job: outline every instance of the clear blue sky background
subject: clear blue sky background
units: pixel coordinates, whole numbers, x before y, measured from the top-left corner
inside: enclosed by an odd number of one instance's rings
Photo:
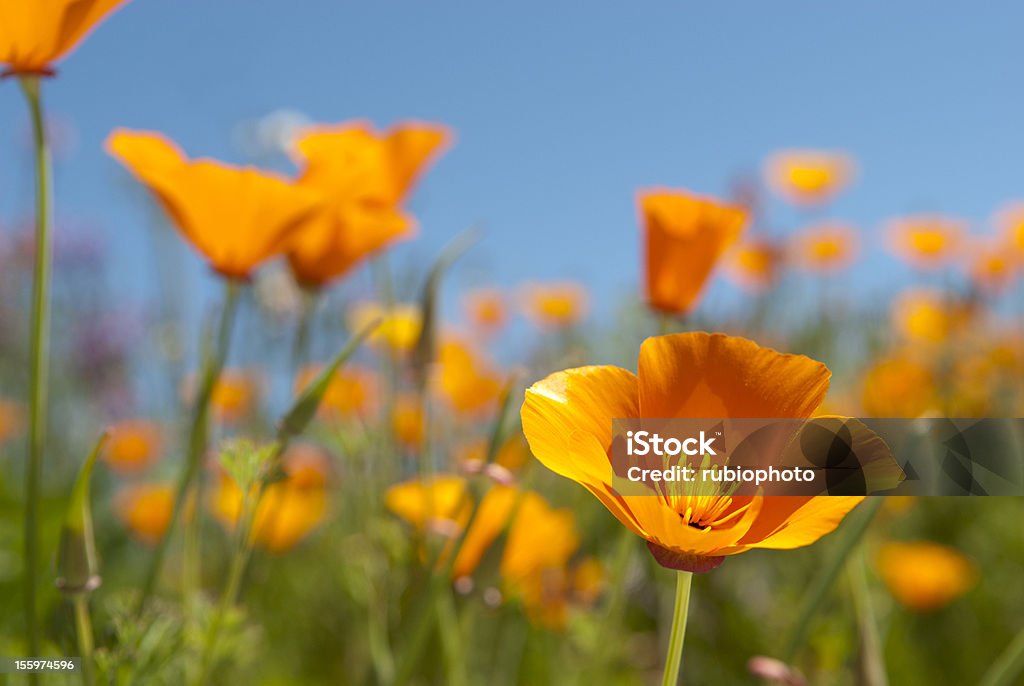
[[[1024,42],[1024,7],[1014,2],[525,2],[350,2],[318,0],[134,0],[98,29],[60,68],[60,77],[45,85],[51,111],[76,123],[77,147],[59,168],[58,215],[94,226],[113,252],[111,267],[123,295],[144,294],[151,280],[152,260],[143,237],[146,212],[125,190],[123,174],[101,149],[103,138],[116,126],[157,129],[175,138],[189,153],[241,161],[231,135],[239,121],[291,107],[325,122],[365,116],[383,125],[411,117],[447,123],[457,131],[457,145],[425,179],[411,205],[422,221],[422,237],[407,254],[432,255],[459,230],[478,222],[488,233],[467,270],[508,286],[527,278],[574,278],[587,282],[604,302],[636,284],[638,273],[635,190],[662,184],[721,194],[737,171],[756,169],[767,153],[786,146],[848,149],[859,160],[861,179],[834,207],[833,214],[861,225],[870,244],[882,219],[909,211],[937,209],[977,221],[979,231],[996,204],[1024,194]],[[30,211],[25,162],[23,106],[14,82],[0,84],[0,220],[7,224]],[[861,284],[884,283],[894,263],[872,248],[850,278]],[[776,224],[791,224],[796,215],[777,205],[772,208]]]

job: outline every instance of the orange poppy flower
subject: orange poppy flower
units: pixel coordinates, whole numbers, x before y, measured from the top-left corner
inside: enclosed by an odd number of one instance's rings
[[[978,573],[974,564],[956,550],[947,546],[924,541],[909,542],[888,542],[880,548],[877,558],[877,569],[884,583],[899,602],[910,609],[923,612],[942,608],[972,588],[977,581]]]
[[[422,406],[417,397],[410,394],[403,394],[396,399],[391,418],[391,426],[395,436],[401,446],[408,450],[414,450],[419,448],[423,442],[425,431],[425,423]]]
[[[654,190],[640,193],[639,202],[644,240],[646,279],[646,296],[649,306],[657,311],[674,314],[685,314],[693,308],[721,255],[737,240],[747,221],[747,214],[743,209],[682,191]]]
[[[148,545],[154,545],[161,540],[169,524],[174,506],[174,490],[170,485],[158,484],[138,484],[122,490],[115,498],[115,510],[118,516],[135,538]]]
[[[349,364],[342,367],[332,377],[321,400],[318,412],[322,417],[333,420],[357,417],[365,418],[374,414],[378,407],[377,388],[378,381],[375,373],[370,369],[356,365]],[[322,365],[311,365],[300,370],[295,383],[295,391],[296,395],[322,373]]]
[[[1017,261],[1024,259],[1024,201],[1015,201],[1006,204],[996,212],[993,218],[993,222],[997,227],[1001,241],[1010,251]]]
[[[329,201],[324,210],[305,223],[290,245],[289,262],[298,281],[310,287],[319,287],[349,271],[353,266],[399,239],[411,237],[415,231],[415,220],[403,212],[400,205],[421,172],[440,152],[451,138],[447,130],[435,125],[412,123],[400,124],[386,133],[378,133],[367,122],[350,122],[339,125],[313,127],[300,136],[296,144],[296,154],[303,167],[298,183],[321,194]]]
[[[524,314],[538,327],[552,329],[563,329],[575,325],[585,317],[588,307],[588,297],[586,291],[581,285],[571,282],[553,282],[544,284],[536,283],[528,284],[523,287],[521,300]]]
[[[393,485],[387,489],[384,499],[385,507],[419,530],[432,529],[458,533],[467,522],[471,512],[472,504],[468,499],[466,482],[463,477],[447,475],[439,475],[426,482],[416,479]]]
[[[1012,247],[1008,250],[1006,245],[1000,242],[980,241],[972,247],[967,258],[967,272],[970,279],[976,288],[985,293],[994,296],[1005,293],[1016,277],[1020,264],[1018,253]]]
[[[282,458],[286,479],[268,485],[263,491],[253,521],[251,537],[254,544],[273,553],[285,553],[303,540],[322,522],[326,512],[326,484],[328,468],[327,456],[319,449],[306,444],[297,444],[288,450]],[[212,495],[212,509],[214,514],[229,530],[234,529],[242,513],[243,495],[241,488],[227,475],[221,474],[217,489]]]
[[[864,378],[863,385],[862,405],[866,415],[874,417],[916,418],[936,409],[938,405],[937,387],[934,375],[928,367],[911,359],[904,355],[895,355],[878,362],[869,369]]]
[[[126,420],[117,423],[110,427],[107,440],[104,447],[103,458],[113,471],[126,474],[140,472],[152,464],[159,456],[162,449],[162,429],[157,423],[146,420]]]
[[[891,312],[892,327],[909,341],[917,343],[937,344],[946,341],[952,334],[964,331],[969,323],[969,312],[961,305],[951,301],[950,296],[934,289],[914,288],[902,293],[894,299]]]
[[[106,141],[107,152],[116,158],[140,181],[152,191],[179,231],[209,262],[215,271],[227,278],[247,279],[255,268],[268,259],[284,252],[298,227],[322,205],[322,199],[318,194],[272,174],[251,167],[239,168],[209,159],[189,160],[174,143],[158,133],[129,131],[121,129],[111,134]]]
[[[830,200],[848,185],[852,179],[855,169],[855,165],[850,157],[842,153],[811,150],[786,150],[771,155],[765,163],[765,174],[768,185],[781,196],[794,204],[808,206],[821,204]]]
[[[778,353],[742,338],[720,334],[686,333],[649,338],[640,347],[638,375],[614,366],[589,366],[558,372],[528,388],[522,411],[523,429],[534,455],[548,468],[585,486],[625,526],[645,540],[656,560],[667,568],[706,572],[721,563],[725,557],[755,548],[789,549],[808,545],[833,530],[847,513],[861,501],[861,497],[732,496],[703,494],[619,495],[612,489],[613,474],[610,456],[613,418],[723,417],[728,418],[808,418],[822,402],[828,389],[830,373],[825,365],[805,357]]]
[[[422,325],[422,315],[418,306],[411,304],[396,304],[389,310],[377,303],[367,302],[354,305],[347,315],[348,324],[353,331],[361,331],[375,321],[380,320],[379,324],[366,340],[372,345],[389,349],[396,352],[408,352],[415,346],[420,336]]]
[[[479,413],[493,409],[501,393],[504,384],[501,376],[488,361],[466,343],[455,338],[449,338],[441,343],[436,364],[436,382],[434,387],[451,408],[462,413]]]
[[[961,221],[939,215],[917,215],[893,220],[887,226],[887,239],[889,249],[912,266],[921,269],[934,269],[944,266],[953,260],[959,250],[965,230],[965,225]]]
[[[463,299],[463,307],[470,324],[475,330],[485,334],[489,334],[500,329],[505,325],[507,318],[507,311],[503,295],[497,289],[480,289],[467,294]]]
[[[128,0],[52,0],[45,2],[38,0],[0,0],[0,63],[7,66],[7,74],[28,75],[52,75],[52,66],[74,49],[85,36],[108,15]]]
[[[821,273],[833,273],[849,266],[856,257],[858,240],[856,229],[845,224],[830,222],[807,228],[793,237],[791,248],[794,262],[807,271]]]
[[[260,381],[251,371],[240,369],[227,369],[222,372],[215,385],[211,396],[210,403],[214,417],[221,423],[231,425],[239,423],[250,415],[256,406],[260,393]]]
[[[777,279],[783,256],[782,252],[774,242],[768,239],[752,239],[741,243],[727,253],[723,265],[726,276],[735,284],[751,293],[759,293],[771,287]]]

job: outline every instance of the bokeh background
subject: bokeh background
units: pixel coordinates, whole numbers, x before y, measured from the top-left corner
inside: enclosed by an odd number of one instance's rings
[[[442,123],[454,131],[454,144],[425,175],[406,205],[421,224],[419,236],[388,251],[396,298],[413,302],[442,247],[470,226],[483,237],[445,277],[440,318],[455,331],[471,329],[462,296],[481,287],[501,290],[511,319],[498,335],[475,341],[493,364],[525,386],[554,370],[583,363],[634,365],[638,343],[661,328],[643,306],[638,190],[656,187],[682,188],[746,203],[754,216],[747,235],[779,242],[823,220],[839,220],[855,228],[858,246],[847,265],[810,274],[786,268],[773,287],[750,293],[717,270],[695,312],[676,328],[723,330],[823,360],[837,373],[830,409],[857,414],[944,413],[1017,416],[1023,399],[1019,327],[1024,307],[1015,261],[997,290],[982,290],[967,270],[972,249],[1002,236],[998,210],[1023,196],[1024,94],[1019,87],[1023,9],[1014,3],[861,3],[856,7],[812,3],[343,3],[324,0],[225,2],[133,0],[102,25],[46,85],[57,193],[54,414],[45,503],[54,532],[74,473],[100,426],[133,418],[153,422],[162,438],[145,444],[146,471],[126,476],[101,468],[93,488],[105,584],[95,598],[101,663],[112,682],[179,683],[195,656],[194,637],[179,635],[181,610],[169,591],[157,610],[165,620],[134,627],[126,613],[167,502],[156,499],[133,521],[118,504],[132,487],[172,479],[180,459],[187,378],[195,372],[199,331],[221,297],[217,278],[173,233],[147,195],[103,150],[103,141],[117,126],[163,131],[191,154],[294,173],[286,152],[291,133],[306,123],[368,119],[381,126],[411,119]],[[1024,600],[1024,502],[1016,498],[924,498],[882,506],[848,566],[817,604],[800,650],[785,654],[809,586],[839,546],[830,539],[798,552],[749,552],[696,581],[683,670],[691,683],[759,683],[747,662],[758,655],[784,659],[814,684],[874,684],[863,598],[869,598],[889,684],[974,684],[1020,632]],[[385,490],[412,471],[364,473],[376,449],[372,432],[322,421],[311,437],[332,466],[312,470],[328,483],[326,503],[292,541],[257,552],[219,657],[221,683],[386,683],[388,660],[401,660],[424,572],[416,527],[383,502]],[[509,457],[515,476],[572,516],[578,536],[556,622],[503,587],[495,560],[453,593],[470,683],[649,683],[660,672],[672,581],[582,488]],[[16,87],[0,82],[0,395],[8,402],[0,421],[0,599],[0,654],[19,654],[21,413],[33,194],[29,122]],[[296,312],[274,294],[288,286],[272,279],[245,299],[229,366],[252,373],[259,391],[241,384],[224,397],[242,416],[217,434],[264,437],[293,394],[291,347]],[[763,175],[768,156],[791,147],[839,151],[857,170],[833,200],[808,209],[772,193]],[[968,235],[947,267],[924,274],[885,245],[889,219],[922,212],[961,219]],[[342,344],[352,303],[379,297],[380,274],[365,265],[332,289],[310,345],[312,361],[324,361]],[[569,326],[545,329],[517,311],[524,283],[578,282],[589,304]],[[214,598],[228,561],[226,537],[214,513],[205,515],[206,554],[199,596]],[[488,435],[482,419],[457,419],[438,450],[457,472],[465,449]],[[47,605],[48,651],[71,655],[75,645],[67,608],[54,593]],[[448,683],[452,676],[437,658],[445,637],[431,634],[412,678],[419,683]],[[938,295],[915,310],[893,306],[922,285]],[[364,350],[359,362],[373,369],[380,357]]]

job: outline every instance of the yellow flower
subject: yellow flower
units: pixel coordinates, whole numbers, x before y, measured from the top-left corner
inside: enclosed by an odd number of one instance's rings
[[[1020,261],[1015,248],[1009,248],[1001,242],[985,241],[980,241],[972,246],[967,258],[967,273],[973,285],[979,290],[987,294],[995,296],[1006,292],[1017,274],[1020,266]]]
[[[355,305],[349,312],[348,321],[350,328],[354,331],[360,331],[378,319],[380,323],[368,339],[371,344],[398,352],[407,352],[415,346],[419,338],[422,325],[422,316],[417,306],[410,304],[396,304],[390,311],[378,303],[366,302]]]
[[[934,376],[929,368],[905,355],[900,354],[889,357],[879,361],[870,368],[864,377],[862,401],[863,409],[868,416],[875,417],[916,418],[936,409],[938,404],[937,389]]]
[[[249,416],[256,406],[260,391],[259,381],[251,371],[239,369],[228,369],[223,371],[214,387],[210,402],[214,417],[221,423],[231,425],[237,424]]]
[[[915,215],[890,221],[887,228],[887,238],[889,250],[912,266],[919,269],[935,269],[946,265],[956,257],[960,248],[965,230],[963,222],[939,215]]]
[[[85,36],[108,15],[124,4],[125,0],[0,0],[0,63],[8,67],[6,74],[29,75],[52,75],[53,65],[74,49]]]
[[[504,298],[501,292],[495,289],[480,289],[467,294],[463,299],[463,305],[468,321],[475,331],[485,334],[490,334],[500,329],[505,325],[507,318],[507,311]]]
[[[396,399],[391,419],[391,424],[394,434],[401,446],[407,450],[417,450],[423,443],[425,427],[422,407],[417,397],[403,394]]]
[[[854,228],[841,223],[829,222],[809,227],[794,237],[791,246],[794,262],[808,271],[822,273],[834,273],[850,265],[856,257],[857,249],[857,234]]]
[[[849,184],[852,179],[855,165],[850,157],[842,153],[812,150],[786,150],[771,155],[765,163],[765,175],[769,186],[782,197],[798,205],[818,205],[829,201]]]
[[[570,282],[555,282],[543,284],[528,284],[522,288],[522,305],[524,313],[537,327],[553,329],[562,329],[570,327],[582,320],[586,313],[588,305],[588,298],[585,290],[581,285]]]
[[[644,245],[644,261],[646,273],[646,301],[651,308],[663,313],[686,314],[695,306],[706,283],[721,256],[739,237],[747,221],[746,210],[684,191],[666,190],[653,190],[640,193],[639,199]]]
[[[328,470],[327,458],[320,449],[304,444],[297,444],[289,449],[282,458],[286,479],[266,486],[256,509],[251,536],[253,544],[272,553],[285,553],[303,540],[321,523],[325,515],[327,497],[325,489]],[[212,512],[227,528],[234,529],[241,515],[244,504],[242,491],[232,479],[222,473],[212,500]]]
[[[0,398],[0,445],[17,436],[21,433],[24,427],[24,409],[21,404],[13,401]]]
[[[119,492],[115,499],[115,512],[134,537],[148,545],[154,545],[164,536],[170,521],[174,504],[174,491],[170,485],[158,484],[141,484],[128,487]]]
[[[117,130],[108,137],[106,147],[134,176],[152,191],[181,234],[207,259],[215,271],[228,278],[247,279],[258,265],[285,250],[301,223],[321,206],[322,200],[319,195],[275,175],[250,167],[238,168],[210,159],[188,159],[173,142],[158,133]]]
[[[665,567],[704,572],[722,563],[724,557],[756,548],[788,549],[808,545],[833,530],[862,497],[781,497],[669,494],[662,497],[619,495],[614,490],[610,455],[613,418],[721,417],[726,418],[809,418],[825,397],[831,372],[822,364],[806,357],[781,354],[742,338],[719,334],[687,333],[649,338],[641,345],[638,375],[614,366],[592,366],[560,371],[529,387],[522,410],[523,429],[534,455],[550,469],[585,486],[624,525],[645,540],[656,560]]]
[[[517,433],[511,436],[500,446],[494,459],[494,463],[512,472],[519,471],[532,457],[524,438],[521,434]],[[488,446],[487,441],[476,441],[462,447],[458,452],[458,463],[465,464],[482,463],[486,457]]]
[[[587,557],[577,563],[572,572],[572,585],[575,598],[584,605],[590,606],[594,605],[606,589],[608,582],[606,570],[601,561],[593,557]]]
[[[1008,203],[998,210],[993,218],[993,222],[998,229],[1001,241],[1009,250],[1014,259],[1018,261],[1024,259],[1024,202],[1016,201]]]
[[[902,604],[910,609],[923,612],[942,608],[972,588],[977,581],[978,573],[973,563],[953,548],[925,541],[909,542],[888,542],[880,548],[877,558],[877,568],[880,576],[895,598]]]
[[[893,327],[911,342],[935,344],[943,342],[954,332],[966,323],[966,314],[961,307],[949,301],[950,297],[939,291],[927,289],[916,288],[904,292],[893,300],[891,319]]]
[[[140,472],[157,460],[161,453],[163,440],[161,428],[157,423],[146,420],[125,420],[117,423],[110,427],[108,437],[104,447],[103,458],[113,471],[127,474]]]
[[[503,379],[487,360],[483,358],[465,342],[450,337],[441,344],[435,369],[436,379],[435,388],[451,408],[461,413],[479,413],[494,409],[503,388]]]
[[[393,485],[387,489],[384,500],[385,506],[395,514],[419,530],[442,528],[458,531],[465,525],[471,512],[472,504],[468,498],[465,479],[457,476],[439,475],[425,483],[416,479]]]
[[[768,289],[776,282],[782,259],[782,251],[772,240],[762,238],[744,241],[729,251],[724,258],[724,270],[729,279],[742,288],[753,293],[758,293]]]
[[[435,125],[404,122],[386,133],[378,133],[366,122],[348,122],[334,126],[318,126],[305,131],[296,142],[296,152],[303,169],[298,183],[323,195],[328,201],[323,211],[311,217],[295,236],[289,251],[288,259],[296,279],[307,286],[318,287],[345,274],[357,264],[399,239],[411,237],[415,231],[415,220],[401,211],[401,203],[421,171],[451,138],[448,131]]]
[[[331,420],[354,418],[365,418],[371,416],[376,412],[378,404],[376,374],[370,369],[356,365],[348,364],[339,369],[332,377],[323,396],[318,412],[321,416]],[[321,374],[323,369],[322,365],[309,365],[300,370],[295,383],[296,395]]]

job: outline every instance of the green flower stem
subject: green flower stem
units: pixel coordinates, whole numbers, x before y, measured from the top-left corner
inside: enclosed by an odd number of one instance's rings
[[[51,167],[41,97],[41,84],[38,76],[25,76],[19,80],[31,114],[36,172],[36,214],[35,257],[32,291],[30,382],[28,454],[25,474],[26,509],[24,539],[25,575],[25,610],[29,655],[40,655],[40,631],[37,612],[37,580],[43,576],[39,563],[39,518],[40,483],[46,432],[49,348],[50,290],[52,254],[51,223]],[[33,673],[29,682],[38,683],[38,677]]]
[[[76,593],[72,599],[75,616],[78,645],[81,659],[82,677],[84,686],[91,686],[95,683],[94,670],[94,642],[92,626],[88,606],[88,595],[84,593]]]
[[[818,574],[807,591],[798,613],[798,619],[782,653],[782,660],[791,664],[805,643],[814,617],[850,555],[853,553],[884,501],[882,497],[871,497],[848,520],[836,535],[837,539],[829,557],[823,563]]]
[[[888,680],[883,659],[881,641],[872,601],[863,546],[857,550],[848,565],[860,635],[863,672],[863,682],[865,686],[888,686]]]
[[[147,573],[135,616],[140,617],[154,591],[163,566],[175,526],[183,511],[188,495],[199,474],[206,448],[209,425],[209,408],[214,389],[223,369],[230,345],[231,333],[238,306],[239,284],[229,279],[225,284],[225,298],[213,352],[205,358],[191,425],[186,462],[176,488],[173,511],[167,529],[158,544]]]
[[[662,680],[662,686],[674,686],[678,685],[685,634],[685,630],[688,616],[692,573],[679,571],[676,578],[676,592],[672,623]]]
[[[1000,656],[994,662],[978,684],[982,686],[1010,686],[1015,683],[1020,683],[1016,680],[1024,671],[1024,629],[1023,627]]]
[[[303,365],[309,360],[312,327],[320,295],[320,291],[312,288],[303,288],[301,312],[293,343],[292,356],[292,363],[294,372],[298,373]]]

